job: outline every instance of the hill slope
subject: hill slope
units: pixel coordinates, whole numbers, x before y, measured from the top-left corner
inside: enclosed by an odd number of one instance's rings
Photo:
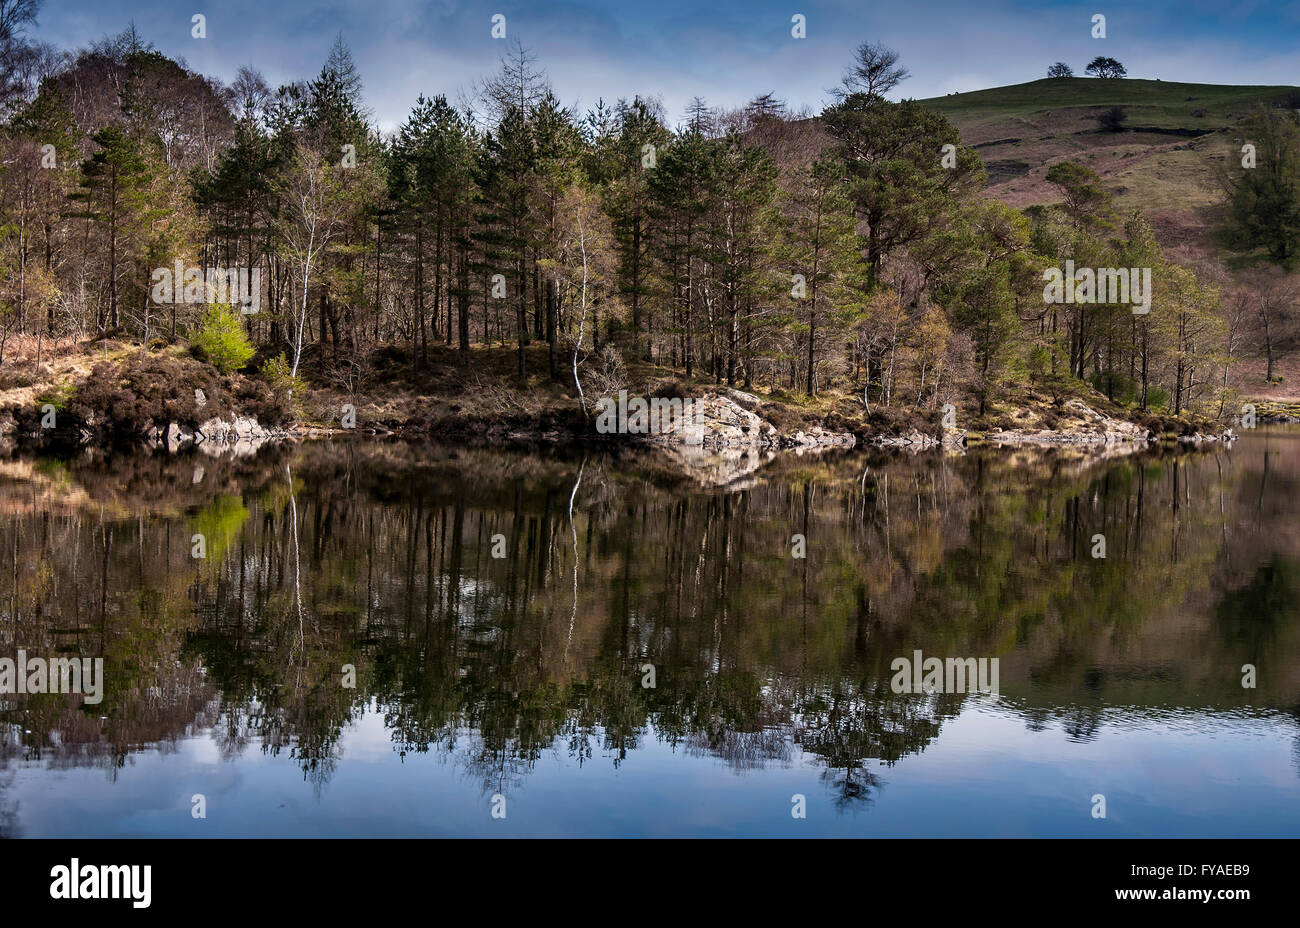
[[[1300,107],[1300,88],[1285,86],[1242,86],[1182,83],[1131,79],[1057,78],[917,101],[945,115],[961,132],[964,142],[980,151],[990,174],[989,194],[1017,207],[1056,200],[1056,191],[1044,179],[1049,167],[1060,160],[1076,160],[1098,171],[1121,209],[1143,208],[1165,245],[1183,245],[1199,250],[1206,246],[1205,208],[1218,201],[1214,164],[1229,156],[1239,157],[1241,142],[1232,127],[1258,103],[1284,103]],[[1124,106],[1129,119],[1123,132],[1105,132],[1099,128],[1096,116],[1111,106]]]

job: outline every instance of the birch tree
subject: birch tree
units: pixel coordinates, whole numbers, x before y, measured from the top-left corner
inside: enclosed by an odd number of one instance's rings
[[[307,321],[308,301],[313,272],[319,273],[327,249],[341,226],[348,205],[335,172],[341,169],[325,165],[318,152],[310,146],[298,145],[279,189],[283,206],[277,225],[282,251],[295,269],[301,286],[300,299],[295,310],[291,375],[296,378],[300,364]]]

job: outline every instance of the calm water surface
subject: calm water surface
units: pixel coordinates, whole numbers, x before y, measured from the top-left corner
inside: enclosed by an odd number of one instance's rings
[[[1296,836],[1300,821],[1300,431],[1259,429],[1228,449],[1099,460],[1042,452],[781,457],[730,489],[701,488],[641,454],[535,454],[398,444],[306,444],[236,460],[158,456],[0,460],[0,656],[74,654],[105,659],[105,695],[94,707],[62,695],[0,695],[0,833],[15,836]],[[919,649],[927,656],[999,658],[1000,694],[894,694],[890,663]],[[807,537],[807,558],[791,557],[793,534]],[[791,817],[793,795],[806,797],[806,819]],[[193,535],[204,535],[206,558],[192,558]],[[1256,666],[1256,687],[1241,686],[1245,664]],[[194,795],[206,798],[206,819],[192,817]],[[1106,818],[1093,818],[1094,795],[1105,795]],[[1108,556],[1091,556],[1100,533]]]

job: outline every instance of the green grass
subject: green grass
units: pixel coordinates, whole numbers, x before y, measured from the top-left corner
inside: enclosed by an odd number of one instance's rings
[[[1124,106],[1128,109],[1130,126],[1149,126],[1166,129],[1222,129],[1234,123],[1258,102],[1283,102],[1291,92],[1300,93],[1300,87],[1202,84],[1133,79],[1075,78],[1046,78],[1026,83],[933,98],[917,101],[947,116],[959,129],[1023,119],[1067,109]]]

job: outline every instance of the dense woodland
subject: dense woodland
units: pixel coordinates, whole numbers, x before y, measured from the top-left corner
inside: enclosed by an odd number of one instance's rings
[[[1253,118],[1272,128],[1276,144],[1246,181],[1225,170],[1229,246],[1261,259],[1245,271],[1165,253],[1142,214],[1118,215],[1092,170],[1066,161],[1051,169],[1060,203],[1020,211],[982,196],[985,169],[945,118],[912,101],[884,98],[908,75],[888,48],[863,43],[822,113],[792,112],[771,92],[732,112],[697,99],[679,120],[651,96],[599,102],[582,113],[557,98],[527,47],[513,43],[495,71],[453,100],[433,86],[394,133],[381,133],[367,114],[360,75],[341,36],[316,77],[273,89],[250,67],[227,86],[157,52],[134,27],[77,52],[56,50],[30,39],[37,3],[0,0],[0,365],[20,345],[57,345],[109,337],[151,347],[190,339],[215,319],[210,292],[196,302],[160,303],[151,297],[159,268],[257,268],[262,290],[256,315],[226,310],[255,348],[229,365],[295,384],[375,387],[376,358],[399,366],[416,386],[432,364],[465,364],[484,349],[513,351],[518,385],[578,385],[586,402],[625,382],[630,366],[649,362],[695,379],[806,398],[837,390],[871,406],[935,408],[953,396],[982,412],[1008,388],[1031,386],[1057,398],[1091,387],[1120,403],[1171,413],[1222,414],[1240,400],[1239,360],[1267,355],[1269,369],[1291,349],[1295,290],[1284,269],[1295,254],[1295,178],[1300,174],[1294,114],[1262,108]],[[1083,267],[1152,267],[1156,292],[1148,315],[1134,315],[1129,305],[1052,304],[1043,299],[1043,271],[1068,259]]]

